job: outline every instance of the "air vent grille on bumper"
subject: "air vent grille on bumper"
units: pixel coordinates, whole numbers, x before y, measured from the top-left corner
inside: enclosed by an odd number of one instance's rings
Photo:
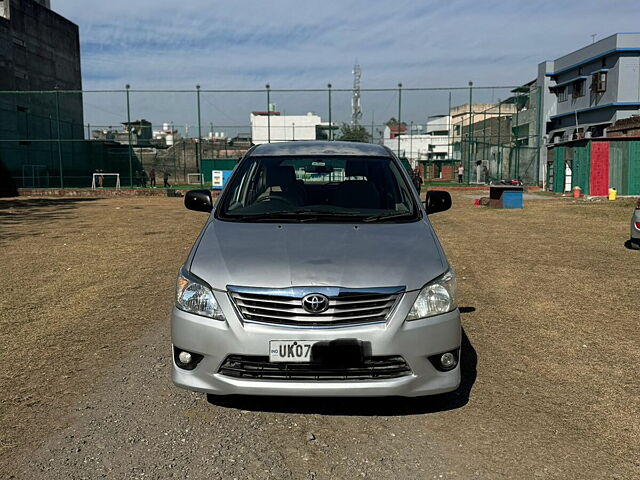
[[[365,359],[361,365],[353,366],[337,366],[309,363],[270,363],[268,357],[258,356],[247,356],[234,355],[227,357],[218,372],[226,376],[247,379],[278,380],[371,380],[397,378],[411,374],[411,369],[401,356],[370,357]]]
[[[278,295],[270,293],[244,292],[230,290],[230,295],[243,320],[264,323],[299,326],[329,326],[384,322],[395,305],[401,294],[399,291],[381,293],[364,291],[353,292],[341,291],[336,296],[328,296],[328,309],[321,313],[310,313],[302,307],[302,296],[284,295]]]

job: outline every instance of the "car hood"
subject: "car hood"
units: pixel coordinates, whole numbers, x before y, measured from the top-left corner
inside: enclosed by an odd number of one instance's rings
[[[404,286],[408,291],[418,289],[447,270],[448,264],[441,247],[428,221],[397,224],[319,224],[297,223],[276,224],[272,223],[238,223],[213,220],[207,225],[193,256],[190,268],[192,273],[206,281],[215,289],[226,290],[227,285],[276,288],[295,286],[329,286],[353,288]]]

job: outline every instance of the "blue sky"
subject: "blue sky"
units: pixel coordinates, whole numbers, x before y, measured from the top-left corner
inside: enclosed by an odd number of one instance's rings
[[[363,69],[363,88],[392,88],[400,81],[407,87],[462,87],[471,79],[477,85],[519,85],[534,78],[538,62],[558,57],[591,42],[591,34],[598,33],[598,40],[616,32],[639,30],[637,0],[584,1],[508,0],[449,1],[307,0],[250,1],[176,0],[88,2],[84,0],[52,0],[53,9],[80,25],[84,89],[118,89],[129,83],[136,89],[190,89],[201,83],[203,89],[255,89],[270,83],[273,88],[324,88],[329,81],[337,88],[350,88],[352,81],[351,71],[356,58]],[[248,111],[265,108],[263,95],[212,95],[204,99],[204,123],[226,124],[248,123]],[[134,101],[134,116],[186,124],[194,119],[191,96],[138,94]],[[428,114],[445,113],[448,92],[411,93],[406,96],[406,118],[419,122]],[[397,94],[363,94],[364,120],[370,123],[372,115],[378,123],[397,113]],[[118,97],[94,94],[87,99],[87,121],[115,124],[120,117],[120,105],[112,106]],[[280,110],[298,114],[312,109],[326,117],[324,95],[280,95],[274,100]],[[348,95],[336,94],[335,119],[346,119],[350,111]],[[507,95],[508,89],[478,91],[478,100],[489,101]],[[453,103],[463,103],[466,93],[454,92]]]

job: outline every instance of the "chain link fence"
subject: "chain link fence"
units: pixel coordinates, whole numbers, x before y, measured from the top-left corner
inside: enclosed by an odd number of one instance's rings
[[[540,89],[531,85],[517,87],[499,86],[424,88],[407,88],[400,84],[394,88],[360,90],[362,110],[354,119],[352,109],[353,89],[332,88],[291,90],[268,87],[254,90],[137,90],[128,88],[110,91],[0,91],[0,176],[3,182],[21,188],[114,188],[119,178],[121,187],[145,188],[154,172],[159,186],[192,183],[211,182],[211,168],[229,169],[253,144],[287,141],[352,139],[386,145],[400,157],[407,168],[421,175],[426,182],[444,184],[461,182],[465,184],[490,183],[519,179],[528,184],[539,184],[540,120]]]

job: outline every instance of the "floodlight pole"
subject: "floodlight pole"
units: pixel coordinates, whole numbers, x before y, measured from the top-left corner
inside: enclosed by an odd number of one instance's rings
[[[56,100],[57,134],[58,155],[60,175],[60,188],[62,189],[64,188],[63,175],[62,150],[61,152],[61,124],[60,113],[59,92],[59,88],[57,84],[55,87]]]
[[[271,134],[270,129],[271,125],[270,116],[270,85],[266,83],[267,103],[267,121],[268,125],[267,126],[268,132],[267,130],[268,143],[271,143]]]
[[[327,86],[328,90],[328,111],[329,129],[329,133],[328,138],[331,142],[333,139],[332,116],[332,90],[331,92],[332,86],[330,82]]]
[[[401,125],[401,117],[402,95],[402,83],[398,83],[398,92],[399,96],[398,103],[398,120],[397,139],[398,137],[397,146],[397,155],[399,159],[400,157],[400,151],[401,141],[400,137]]]
[[[126,86],[127,114],[127,119],[128,125],[127,124],[128,135],[128,154],[130,177],[130,188],[133,188],[133,178],[132,155],[132,143],[131,126],[130,103],[130,86],[128,83]]]
[[[202,135],[201,114],[201,110],[200,85],[196,85],[197,101],[198,127],[198,138],[196,148],[196,165],[197,173],[200,174],[201,172],[200,166],[202,153],[201,150]],[[199,175],[200,181],[201,186],[202,184],[202,175]]]

